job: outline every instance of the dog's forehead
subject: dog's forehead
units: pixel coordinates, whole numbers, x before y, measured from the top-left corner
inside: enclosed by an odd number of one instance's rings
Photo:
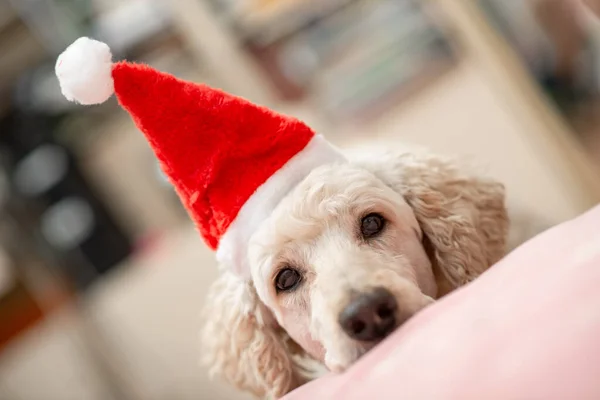
[[[366,194],[375,193],[390,189],[370,172],[358,167],[347,164],[342,165],[326,166],[314,170],[285,197],[274,211],[271,219],[273,223],[283,228],[295,224],[302,224],[323,225],[326,220],[339,217],[341,213],[352,211],[348,209],[359,203],[359,199]],[[286,225],[281,226],[280,221],[287,221]]]
[[[360,167],[349,164],[328,165],[315,169],[284,198],[273,211],[270,217],[258,227],[251,241],[267,252],[277,251],[290,242],[299,243],[312,240],[326,229],[331,229],[343,222],[347,222],[345,217],[353,217],[356,212],[356,208],[371,203],[378,193],[393,192],[390,188],[368,171]]]
[[[311,210],[318,210],[317,205],[324,201],[334,201],[343,207],[342,198],[349,200],[363,193],[389,189],[383,182],[369,171],[361,167],[350,164],[328,165],[315,169],[286,196],[276,209],[274,215],[296,212],[300,209]]]
[[[257,228],[251,239],[251,243],[255,254],[257,249],[272,253],[290,242],[298,242],[304,239],[309,240],[319,233],[331,220],[353,205],[352,199],[361,191],[367,191],[383,184],[367,171],[348,164],[341,165],[328,165],[315,169],[302,181],[282,200],[267,219]]]

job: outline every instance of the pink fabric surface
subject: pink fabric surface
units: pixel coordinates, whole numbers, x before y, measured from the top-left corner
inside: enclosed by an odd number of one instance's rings
[[[447,296],[412,319],[388,339],[365,356],[344,374],[332,374],[299,388],[287,396],[286,400],[309,399],[424,399],[457,400],[524,399],[531,400],[600,399],[600,205],[584,215],[549,230],[517,249],[471,284]]]

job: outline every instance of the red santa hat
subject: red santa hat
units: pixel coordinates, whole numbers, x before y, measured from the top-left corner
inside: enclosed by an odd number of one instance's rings
[[[138,128],[143,132],[186,208],[208,246],[216,251],[217,259],[245,278],[250,276],[246,258],[247,244],[253,232],[270,214],[284,196],[316,167],[325,164],[343,161],[342,155],[321,136],[316,134],[301,121],[285,116],[208,86],[184,81],[141,64],[122,62],[113,63],[110,49],[106,44],[87,38],[79,38],[59,56],[55,68],[63,95],[69,100],[87,105],[103,103],[115,92],[119,104],[130,114]]]

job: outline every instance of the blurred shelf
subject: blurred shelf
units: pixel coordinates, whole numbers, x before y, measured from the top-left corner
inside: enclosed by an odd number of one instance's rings
[[[568,188],[568,196],[577,206],[581,212],[600,202],[600,185],[599,172],[573,131],[527,71],[519,58],[486,18],[482,9],[473,1],[457,2],[450,0],[438,1],[442,10],[452,22],[457,38],[465,52],[465,56],[471,59],[490,77],[495,89],[513,115],[526,129],[527,134],[522,138],[546,159],[547,172]]]
[[[238,7],[222,7],[223,11],[220,17],[234,29],[238,31],[239,37],[244,41],[252,41],[258,45],[267,46],[301,31],[318,20],[335,14],[349,5],[358,3],[364,0],[329,0],[325,1],[315,0],[294,0],[258,1],[254,3],[244,0],[236,2],[242,5]],[[220,0],[213,0],[214,3]]]
[[[213,77],[216,86],[261,104],[271,106],[277,102],[273,93],[273,85],[247,53],[242,49],[242,45],[231,31],[226,28],[221,20],[215,16],[214,10],[207,1],[193,0],[177,0],[169,3],[175,27],[181,34],[196,60],[206,66],[208,71]]]

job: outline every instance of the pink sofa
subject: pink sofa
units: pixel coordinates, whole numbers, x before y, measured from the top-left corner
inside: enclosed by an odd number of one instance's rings
[[[549,230],[517,249],[473,283],[449,295],[414,318],[383,343],[368,354],[344,374],[328,376],[304,386],[288,395],[285,400],[308,399],[331,399],[482,400],[541,399],[545,400],[600,399],[600,205],[582,216]]]

